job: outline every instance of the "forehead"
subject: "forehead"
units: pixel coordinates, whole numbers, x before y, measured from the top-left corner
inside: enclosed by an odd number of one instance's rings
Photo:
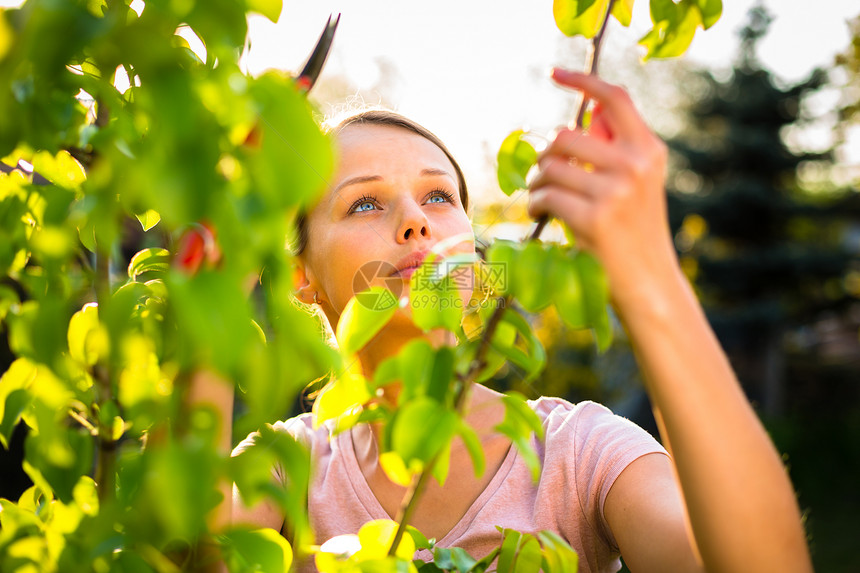
[[[400,127],[370,124],[353,124],[342,129],[337,136],[337,142],[340,154],[340,162],[335,181],[358,175],[384,175],[387,170],[414,170],[416,174],[422,169],[431,168],[444,170],[454,176],[454,167],[443,151],[431,141],[420,135]]]

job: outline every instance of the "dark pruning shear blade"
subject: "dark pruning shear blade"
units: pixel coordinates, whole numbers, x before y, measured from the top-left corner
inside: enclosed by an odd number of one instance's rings
[[[337,15],[332,22],[332,16],[329,16],[327,23],[313,51],[299,74],[296,78],[296,82],[301,90],[308,92],[315,84],[328,57],[335,32],[339,22],[340,14]]]

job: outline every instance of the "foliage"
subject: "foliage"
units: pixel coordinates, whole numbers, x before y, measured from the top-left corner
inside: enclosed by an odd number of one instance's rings
[[[330,421],[338,432],[370,419],[383,424],[381,464],[394,482],[415,485],[431,476],[444,483],[452,438],[462,438],[479,476],[484,470],[483,452],[474,430],[465,423],[461,406],[470,384],[487,378],[508,359],[536,377],[545,362],[543,347],[512,301],[535,313],[552,303],[568,324],[594,329],[599,348],[608,346],[607,285],[596,261],[587,253],[539,243],[494,245],[486,265],[462,255],[448,256],[442,244],[412,277],[409,300],[387,306],[389,291],[371,290],[352,300],[337,327],[338,351],[319,338],[317,324],[292,301],[291,256],[283,250],[297,214],[319,197],[334,166],[331,143],[314,122],[310,105],[290,77],[272,72],[253,78],[241,73],[236,63],[245,43],[249,10],[275,20],[282,9],[279,0],[147,2],[135,10],[119,0],[31,0],[19,9],[0,12],[0,151],[5,167],[0,175],[0,317],[15,359],[0,381],[0,441],[5,447],[19,421],[29,428],[23,467],[34,484],[15,502],[0,499],[0,569],[12,571],[172,571],[200,567],[220,557],[231,571],[283,571],[311,548],[304,500],[309,474],[308,452],[264,423],[283,416],[304,384],[330,373],[335,380],[314,405],[318,423]],[[372,522],[341,544],[324,543],[315,557],[322,571],[430,569],[482,573],[495,559],[503,571],[575,571],[577,555],[558,535],[500,530],[500,548],[478,562],[461,550],[440,548],[409,527],[407,514],[398,522]],[[204,402],[186,400],[192,376],[201,370],[235,382],[245,407],[233,426],[237,436],[256,430],[252,446],[231,460],[218,448],[221,416]],[[248,504],[267,498],[284,512],[294,533],[292,546],[274,530],[229,529],[214,537],[207,518],[221,500],[218,484],[233,481]],[[434,346],[420,339],[407,345],[368,379],[353,367],[356,355],[402,307],[424,332],[448,331],[459,344]],[[495,429],[512,439],[537,477],[541,466],[529,443],[543,431],[539,420],[520,395],[505,396],[506,419]],[[653,45],[676,45],[668,38],[681,23],[671,10],[694,11],[709,23],[719,3],[699,2],[682,9],[652,1],[665,36]],[[513,140],[508,172],[520,188],[536,153]],[[396,404],[376,399],[379,390],[392,382],[401,385]],[[428,565],[410,562],[414,547],[432,549],[436,560]],[[567,3],[566,21],[575,27],[592,16]],[[289,487],[272,487],[270,467],[284,467]],[[200,38],[206,51],[195,54],[177,30]],[[612,12],[622,22],[629,21],[632,2],[624,0]],[[482,287],[469,299],[463,276]],[[248,297],[249,278],[261,284],[254,297]]]

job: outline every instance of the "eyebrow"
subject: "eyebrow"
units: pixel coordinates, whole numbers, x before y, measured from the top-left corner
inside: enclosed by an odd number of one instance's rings
[[[369,175],[365,176],[359,176],[348,179],[342,182],[336,187],[333,190],[331,196],[333,197],[339,193],[344,188],[351,185],[382,181],[382,177],[378,175]],[[426,168],[420,171],[420,175],[425,176],[447,176],[456,181],[456,179],[446,170],[434,168]]]

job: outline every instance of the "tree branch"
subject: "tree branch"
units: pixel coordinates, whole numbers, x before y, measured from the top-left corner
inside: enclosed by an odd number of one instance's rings
[[[513,300],[511,296],[502,296],[497,298],[497,306],[487,323],[474,359],[460,389],[455,395],[455,407],[458,414],[462,414],[468,390],[485,366],[485,360],[492,338],[505,310],[510,306]],[[415,509],[418,500],[431,475],[439,455],[437,454],[429,462],[422,472],[414,477],[404,496],[396,519],[398,526],[388,554],[394,555]],[[607,27],[615,0],[609,0],[600,29],[591,42],[587,67],[587,74],[597,75],[600,52]],[[576,118],[576,126],[581,129],[587,107],[587,99],[583,96]],[[548,220],[548,216],[543,216],[537,221],[537,225],[528,240],[538,239]]]

